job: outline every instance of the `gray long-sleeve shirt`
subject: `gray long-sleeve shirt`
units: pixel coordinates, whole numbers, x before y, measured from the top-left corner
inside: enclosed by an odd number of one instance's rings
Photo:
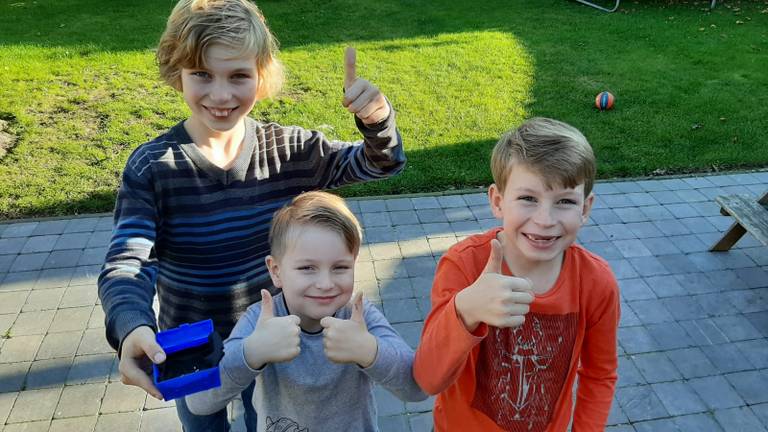
[[[301,432],[344,431],[377,431],[377,416],[373,393],[374,382],[380,384],[401,399],[409,401],[423,400],[427,397],[417,385],[412,374],[414,352],[391,326],[381,312],[369,302],[365,302],[364,317],[369,332],[378,340],[378,352],[374,362],[369,368],[361,368],[354,364],[336,364],[326,358],[323,348],[323,334],[301,332],[300,355],[289,362],[269,363],[259,370],[253,370],[246,363],[243,350],[243,342],[254,330],[261,311],[261,302],[250,306],[225,342],[225,354],[220,364],[221,387],[187,396],[186,401],[189,408],[194,414],[208,414],[221,409],[255,379],[256,383],[252,402],[258,414],[258,431],[265,432],[288,430]],[[289,316],[282,294],[274,297],[275,316]],[[349,319],[352,310],[347,306],[338,311],[335,316],[341,319]]]

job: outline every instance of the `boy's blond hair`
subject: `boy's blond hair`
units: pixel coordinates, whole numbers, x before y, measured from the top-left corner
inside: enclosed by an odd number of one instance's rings
[[[269,241],[271,248],[271,255],[279,259],[286,252],[290,245],[293,229],[302,225],[319,226],[336,232],[343,238],[346,246],[353,255],[357,257],[362,240],[362,229],[357,219],[347,206],[342,198],[326,192],[315,191],[300,194],[274,214],[269,234]]]
[[[168,19],[166,28],[159,42],[156,57],[162,78],[175,89],[181,90],[181,68],[193,69],[205,67],[205,53],[207,48],[216,43],[237,50],[237,56],[254,55],[259,77],[257,96],[259,99],[275,95],[280,89],[283,79],[283,68],[276,56],[278,49],[276,40],[270,32],[258,7],[248,0],[179,0]]]
[[[496,187],[503,195],[510,172],[517,163],[523,165],[540,175],[548,188],[559,187],[572,188],[584,182],[584,197],[588,196],[592,189],[596,173],[596,161],[591,147],[584,135],[577,129],[563,122],[552,119],[537,117],[527,121],[515,130],[510,131],[503,135],[494,148],[491,159],[491,170]]]

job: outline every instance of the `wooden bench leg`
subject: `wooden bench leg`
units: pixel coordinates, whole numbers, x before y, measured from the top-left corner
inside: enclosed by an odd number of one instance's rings
[[[710,251],[727,251],[746,233],[746,229],[742,225],[738,223],[733,223],[731,226],[716,244],[710,248]]]

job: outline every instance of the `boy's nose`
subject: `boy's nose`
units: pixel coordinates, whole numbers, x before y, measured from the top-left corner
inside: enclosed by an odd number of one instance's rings
[[[554,224],[554,219],[552,215],[552,208],[548,206],[542,205],[538,207],[538,208],[534,215],[534,222],[540,225],[549,226]]]
[[[329,289],[334,287],[333,279],[330,274],[326,273],[322,273],[318,278],[316,282],[316,286],[319,288],[324,289]]]
[[[214,85],[210,93],[210,97],[212,101],[217,102],[226,102],[230,99],[231,95],[231,91],[228,84],[219,82]]]

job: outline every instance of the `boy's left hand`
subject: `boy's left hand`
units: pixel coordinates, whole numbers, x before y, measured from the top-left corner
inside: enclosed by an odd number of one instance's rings
[[[378,344],[376,338],[368,332],[363,315],[363,292],[358,292],[352,300],[352,313],[349,321],[332,317],[325,317],[321,319],[320,323],[323,328],[323,341],[325,353],[329,360],[336,363],[355,363],[364,368],[370,367],[375,360],[378,348]]]
[[[390,107],[383,95],[378,88],[366,80],[356,76],[356,53],[355,49],[351,47],[347,47],[345,53],[345,61],[344,94],[343,105],[350,112],[356,115],[365,125],[371,125],[379,123],[386,119],[390,113]]]

